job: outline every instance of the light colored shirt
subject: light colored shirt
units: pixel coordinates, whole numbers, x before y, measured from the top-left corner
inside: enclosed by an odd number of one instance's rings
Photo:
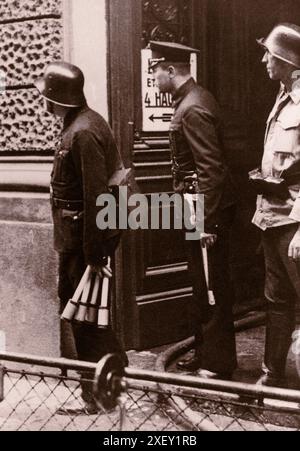
[[[273,176],[280,178],[281,174],[293,164],[300,159],[300,90],[296,88],[291,92],[287,93],[282,86],[274,107],[268,119],[265,140],[264,154],[262,164],[262,173],[264,177]],[[300,179],[297,184],[288,187],[290,196],[284,201],[275,196],[258,196],[257,205],[257,209],[253,219],[253,224],[265,231],[269,228],[282,226],[300,222]]]

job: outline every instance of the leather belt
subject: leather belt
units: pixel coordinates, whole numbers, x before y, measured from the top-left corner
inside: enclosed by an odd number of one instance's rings
[[[54,207],[59,209],[63,209],[72,211],[83,210],[84,204],[83,206],[83,201],[77,200],[64,200],[52,197],[51,198],[51,202]]]
[[[177,180],[181,181],[185,181],[187,177],[188,178],[191,178],[195,176],[196,175],[197,177],[197,175],[196,171],[182,171],[174,169],[173,171],[173,175],[177,178]]]

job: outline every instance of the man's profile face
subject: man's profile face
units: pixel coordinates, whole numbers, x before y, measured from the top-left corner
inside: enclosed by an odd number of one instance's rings
[[[158,88],[160,92],[165,93],[169,93],[172,91],[172,87],[170,73],[168,69],[164,69],[159,65],[155,67],[153,71],[153,75],[155,80],[156,87]]]
[[[274,56],[267,50],[266,50],[265,54],[262,60],[263,63],[266,64],[266,68],[268,73],[271,80],[278,81],[278,80],[283,81],[286,75],[287,71],[287,63],[284,62]]]

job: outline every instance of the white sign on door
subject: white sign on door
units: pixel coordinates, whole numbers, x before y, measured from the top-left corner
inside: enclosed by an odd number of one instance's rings
[[[155,87],[155,83],[153,75],[149,69],[149,63],[152,56],[152,52],[149,48],[142,50],[142,95],[143,109],[142,107],[143,115],[143,132],[164,132],[169,131],[169,127],[173,116],[172,97],[170,94],[160,93],[157,87]],[[192,75],[196,80],[197,76],[197,54],[191,54]]]

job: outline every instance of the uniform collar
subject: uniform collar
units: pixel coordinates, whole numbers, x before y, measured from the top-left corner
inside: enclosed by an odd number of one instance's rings
[[[296,84],[292,91],[288,93],[285,88],[285,87],[281,82],[281,90],[280,94],[282,95],[284,94],[289,96],[296,106],[297,105],[300,103],[300,87]]]
[[[186,82],[178,89],[173,97],[173,108],[176,108],[182,101],[187,95],[195,86],[196,84],[195,80],[192,77]]]
[[[296,89],[295,87],[291,93],[289,93],[289,94],[293,102],[297,105],[300,103],[300,89],[298,86]]]
[[[84,105],[78,108],[75,108],[69,111],[64,120],[64,130],[66,130],[74,121],[78,116],[80,114],[86,112],[89,108],[87,104]]]

